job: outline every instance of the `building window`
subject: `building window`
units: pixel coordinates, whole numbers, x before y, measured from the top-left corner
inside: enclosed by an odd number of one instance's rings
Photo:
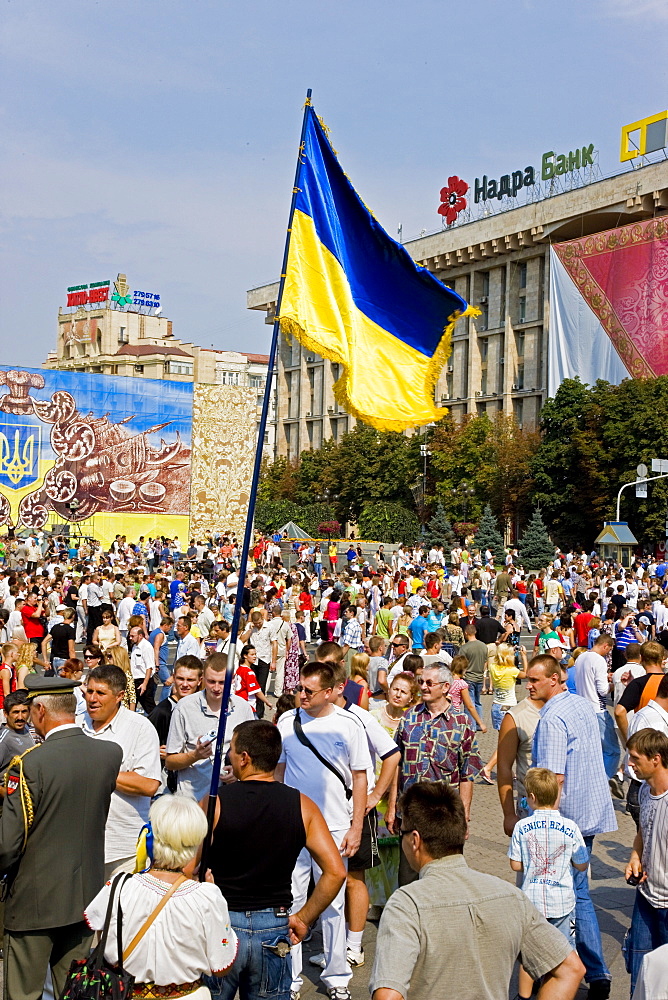
[[[518,364],[517,369],[517,380],[516,384],[518,390],[524,390],[524,362]]]
[[[526,300],[525,296],[520,296],[519,301],[518,322],[523,324],[526,320]]]
[[[257,388],[264,388],[265,382],[264,378],[259,375],[249,375],[249,383],[250,387]]]
[[[127,332],[127,328],[124,326],[119,326],[118,341],[120,344],[129,343],[129,337]]]
[[[525,353],[525,331],[518,331],[516,334],[516,346],[518,358],[523,358]]]
[[[193,364],[185,362],[171,360],[166,363],[166,372],[170,374],[176,374],[192,376],[194,368]]]
[[[134,372],[137,374],[143,374],[144,370],[144,365],[140,364],[135,364],[134,367]]]
[[[481,278],[482,282],[481,289],[481,295],[485,296],[489,296],[490,279],[490,275],[488,271],[483,271],[485,272],[481,272]]]
[[[527,262],[522,262],[519,266],[519,289],[525,289],[527,285]]]
[[[523,429],[523,415],[524,399],[518,399],[514,401],[514,413],[515,419],[518,425],[519,429]]]

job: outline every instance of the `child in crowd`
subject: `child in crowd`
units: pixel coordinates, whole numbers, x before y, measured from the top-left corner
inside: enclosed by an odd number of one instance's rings
[[[524,874],[522,889],[545,918],[563,933],[575,949],[575,893],[573,885],[573,868],[584,872],[590,859],[581,831],[573,821],[562,816],[558,811],[559,785],[555,774],[546,768],[531,768],[525,776],[525,787],[532,814],[518,822],[514,829],[508,853],[511,869]],[[518,987],[519,1000],[531,998],[533,982],[524,969],[520,968]]]
[[[368,666],[368,674],[369,688],[371,697],[387,697],[388,684],[387,679],[389,663],[385,656],[386,646],[386,640],[377,634],[368,639],[368,647],[370,655]]]
[[[450,667],[453,676],[453,680],[448,695],[455,710],[459,712],[466,711],[475,722],[479,731],[486,733],[487,727],[477,712],[470,695],[468,684],[464,677],[468,666],[468,659],[462,655],[457,655],[452,660]]]

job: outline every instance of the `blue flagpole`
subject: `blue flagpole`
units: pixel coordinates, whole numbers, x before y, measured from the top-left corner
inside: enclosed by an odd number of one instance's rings
[[[262,409],[257,439],[252,480],[239,571],[239,582],[231,627],[227,665],[218,727],[207,811],[208,830],[202,848],[199,876],[200,881],[205,881],[208,857],[212,839],[213,828],[225,737],[227,712],[234,673],[234,662],[253,527],[254,515],[262,460],[264,439],[269,412],[280,325],[279,321],[290,243],[290,238],[303,160],[303,151],[312,91],[309,87],[307,91],[292,197],[281,272]]]

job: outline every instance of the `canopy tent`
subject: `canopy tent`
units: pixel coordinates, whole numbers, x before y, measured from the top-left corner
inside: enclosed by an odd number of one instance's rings
[[[286,532],[288,539],[313,539],[305,530],[301,528],[292,521],[290,521],[277,530],[283,536]]]

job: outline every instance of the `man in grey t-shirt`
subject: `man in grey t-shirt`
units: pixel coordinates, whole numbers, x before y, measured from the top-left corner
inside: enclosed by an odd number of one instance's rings
[[[420,873],[420,879],[395,891],[385,907],[380,922],[370,986],[373,1000],[407,1000],[428,1000],[445,995],[485,997],[489,1000],[507,1000],[514,964],[519,957],[532,978],[544,977],[538,997],[557,994],[567,1000],[574,998],[585,968],[563,934],[547,922],[523,892],[501,879],[470,869],[463,856],[467,827],[462,798],[443,782],[416,782],[409,788],[400,801],[402,849],[411,867]],[[458,930],[456,948],[442,946],[455,926]]]
[[[470,624],[464,629],[465,643],[460,647],[459,654],[465,656],[469,665],[467,671],[466,678],[474,705],[481,719],[483,715],[481,699],[485,668],[487,663],[488,651],[487,645],[476,637],[476,625]]]

